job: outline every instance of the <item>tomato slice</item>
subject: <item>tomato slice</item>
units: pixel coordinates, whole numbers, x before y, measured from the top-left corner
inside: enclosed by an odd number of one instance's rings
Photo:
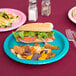
[[[9,18],[6,19],[9,20]]]
[[[49,37],[48,37],[50,39],[55,40],[54,36],[53,38]]]
[[[53,38],[49,37],[47,38],[46,39],[46,40],[50,39],[55,40],[54,36]]]
[[[22,40],[26,41],[31,42],[29,41],[34,41],[34,40],[38,38],[36,37],[24,37],[24,39]]]

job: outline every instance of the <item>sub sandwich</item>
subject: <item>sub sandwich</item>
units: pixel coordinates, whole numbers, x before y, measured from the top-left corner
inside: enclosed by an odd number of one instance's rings
[[[53,41],[55,38],[54,37],[53,24],[51,23],[28,23],[30,24],[26,24],[22,26],[17,29],[18,32],[13,32],[13,36],[15,37],[16,41],[26,43],[31,43],[40,42],[44,42],[45,39],[47,42],[53,42]]]

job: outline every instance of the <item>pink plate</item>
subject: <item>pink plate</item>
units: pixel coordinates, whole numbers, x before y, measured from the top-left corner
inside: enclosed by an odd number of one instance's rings
[[[22,12],[18,10],[14,9],[7,8],[4,8],[0,9],[0,11],[1,11],[5,10],[11,12],[9,13],[13,13],[19,16],[20,16],[17,22],[12,24],[12,27],[10,27],[4,28],[0,27],[0,32],[9,31],[17,28],[25,23],[26,19],[26,15]]]

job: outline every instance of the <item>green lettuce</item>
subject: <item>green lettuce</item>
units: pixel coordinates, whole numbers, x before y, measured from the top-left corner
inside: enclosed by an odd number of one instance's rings
[[[36,32],[26,32],[25,30],[24,35],[24,36],[28,37],[32,37],[36,36]]]
[[[13,36],[17,39],[19,37],[18,33],[14,32],[13,31]]]
[[[24,39],[24,31],[19,31],[21,32],[18,32],[20,38],[23,39]]]
[[[48,32],[38,32],[26,31],[20,31],[16,33],[14,31],[13,34],[16,39],[19,37],[22,39],[24,39],[24,37],[35,37],[36,36],[40,39],[45,39],[49,37],[51,37],[51,39],[54,35],[54,31]]]

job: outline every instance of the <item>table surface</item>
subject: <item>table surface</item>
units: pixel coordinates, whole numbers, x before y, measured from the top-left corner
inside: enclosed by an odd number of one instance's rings
[[[73,44],[72,42],[68,42],[70,43],[70,47],[68,52],[66,56],[60,60],[56,62],[50,64],[44,65],[40,65],[36,66],[23,64],[17,62],[11,59],[4,53],[3,46],[4,41],[9,34],[13,32],[11,31],[7,32],[0,33],[0,76],[19,76],[26,75],[31,76],[29,75],[36,76],[43,76],[41,75],[48,76],[76,76],[76,49]],[[51,0],[52,13],[51,14],[49,17],[42,17],[41,14],[41,0],[37,0],[38,9],[39,15],[38,21],[36,22],[52,22],[54,25],[54,29],[58,30],[59,31],[65,35],[65,29],[68,29],[69,28],[75,31],[76,29],[76,25],[69,20],[67,16],[68,10],[74,6],[76,6],[76,0]],[[28,5],[28,0],[0,0],[0,8],[12,8],[20,10],[26,14],[28,17],[28,11],[27,13],[28,7],[27,9]],[[29,21],[25,22],[28,23],[29,23]],[[13,31],[15,31],[14,29]]]

